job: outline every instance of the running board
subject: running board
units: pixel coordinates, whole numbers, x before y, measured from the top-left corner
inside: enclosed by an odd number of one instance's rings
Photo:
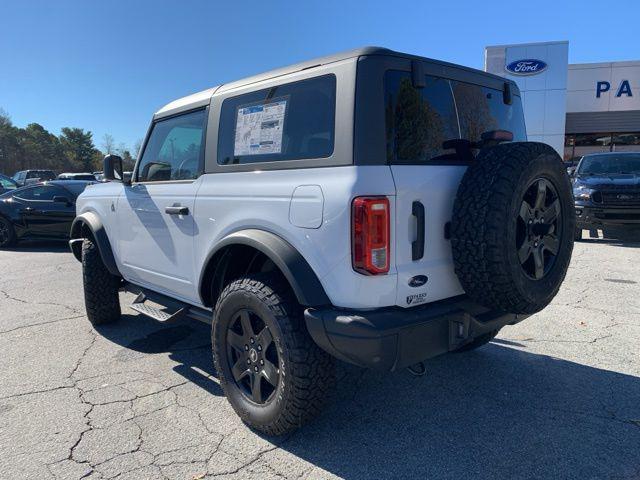
[[[130,306],[131,309],[141,314],[161,322],[166,322],[186,317],[211,324],[212,318],[212,312],[206,309],[196,307],[156,292],[128,283],[124,285],[124,290],[130,293],[138,294],[136,298]],[[157,307],[146,304],[146,300],[162,306]]]

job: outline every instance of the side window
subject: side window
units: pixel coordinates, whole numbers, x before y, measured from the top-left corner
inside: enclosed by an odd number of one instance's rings
[[[156,122],[144,150],[144,152],[138,167],[136,182],[147,182],[196,179],[199,174],[203,163],[204,145],[204,128],[206,116],[206,110],[202,109]]]
[[[50,185],[40,185],[16,191],[15,196],[24,200],[41,201],[52,201],[55,196],[65,196],[70,197],[69,193],[62,188]]]
[[[462,138],[474,142],[480,141],[482,133],[494,130],[507,130],[513,133],[513,141],[526,141],[526,132],[523,112],[520,97],[513,95],[511,105],[504,104],[502,91],[467,83],[451,81],[458,110]]]
[[[440,77],[426,76],[426,86],[419,89],[414,87],[409,72],[389,71],[385,75],[385,109],[388,162],[395,164],[413,164],[440,160],[448,153],[443,148],[443,142],[460,138],[455,106],[449,81]]]
[[[333,154],[335,131],[336,78],[333,74],[286,84],[225,99],[221,111],[217,159],[219,164],[225,165],[321,158],[329,157]]]

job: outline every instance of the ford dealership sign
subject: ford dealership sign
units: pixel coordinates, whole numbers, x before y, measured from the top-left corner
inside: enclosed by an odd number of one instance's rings
[[[542,72],[547,69],[547,64],[541,60],[531,59],[524,59],[522,60],[517,60],[506,65],[505,68],[509,73],[516,75],[533,75],[538,74]]]

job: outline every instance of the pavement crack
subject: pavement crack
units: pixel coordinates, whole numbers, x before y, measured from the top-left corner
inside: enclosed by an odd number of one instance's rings
[[[75,316],[67,317],[49,321],[38,323],[19,326],[11,329],[0,331],[0,335],[14,332],[19,330],[47,325],[61,322],[81,318],[85,315],[77,315]]]

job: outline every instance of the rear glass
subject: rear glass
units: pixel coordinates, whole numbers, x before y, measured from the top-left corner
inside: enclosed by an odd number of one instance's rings
[[[515,141],[526,141],[526,134],[521,102],[519,96],[513,96],[511,106],[503,102],[502,91],[467,83],[459,82],[432,76],[426,76],[425,88],[415,88],[412,83],[410,72],[388,71],[385,75],[385,108],[387,147],[387,160],[393,164],[408,164],[445,163],[458,160],[453,149],[445,150],[442,144],[448,140],[464,139],[474,142],[480,141],[482,133],[494,130],[507,130],[513,133]]]
[[[218,150],[218,163],[224,165],[320,158],[330,157],[333,153],[336,94],[336,78],[332,75],[326,75],[257,91],[234,97],[227,98],[222,105],[220,120]]]
[[[456,102],[461,131],[461,138],[475,142],[480,141],[482,133],[494,130],[506,130],[513,133],[514,141],[526,141],[526,132],[520,96],[513,96],[511,105],[504,104],[502,91],[472,84],[455,81],[451,81]]]

